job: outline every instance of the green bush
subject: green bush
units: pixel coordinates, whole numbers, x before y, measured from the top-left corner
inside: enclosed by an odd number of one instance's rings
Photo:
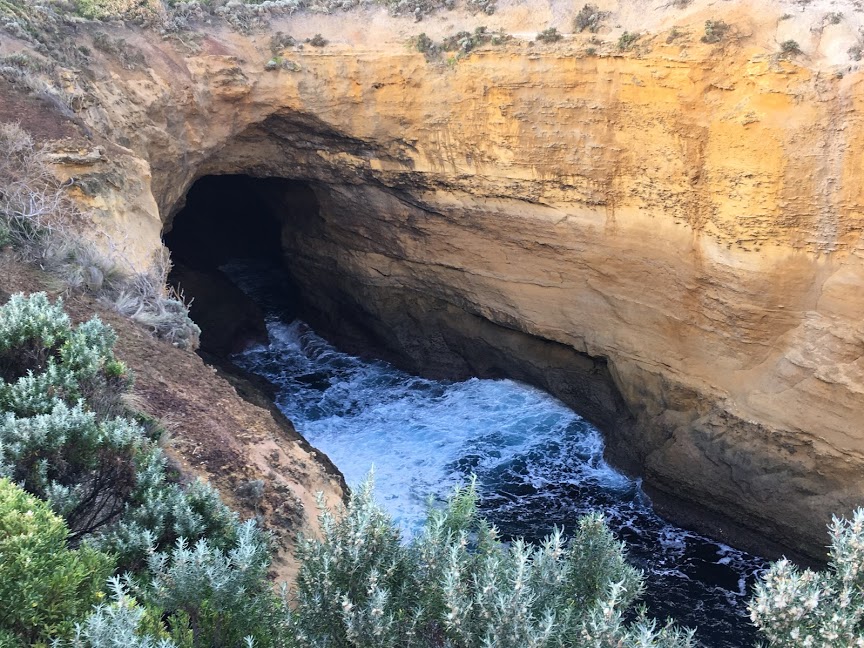
[[[141,24],[153,24],[158,17],[164,10],[162,3],[157,0],[73,0],[76,13],[85,18],[93,20],[126,20]]]
[[[114,568],[110,557],[89,547],[71,550],[66,547],[68,530],[62,519],[53,513],[46,503],[28,494],[6,479],[0,479],[0,602],[0,644],[18,639],[25,645],[70,637],[76,621],[81,619],[99,599],[102,587]]]
[[[96,318],[73,327],[59,300],[52,304],[44,293],[31,295],[15,294],[0,309],[0,413],[0,475],[12,478],[32,494],[46,500],[69,524],[74,542],[84,540],[116,555],[124,568],[142,568],[146,556],[158,548],[172,545],[181,536],[192,542],[205,537],[220,547],[228,546],[236,537],[238,522],[212,489],[199,482],[185,488],[169,479],[161,449],[125,405],[122,397],[132,383],[128,370],[112,353],[116,337],[112,329]]]
[[[461,31],[444,38],[440,45],[436,44],[425,33],[418,36],[414,43],[417,49],[426,55],[427,60],[437,57],[442,52],[457,52],[454,62],[459,58],[463,57],[478,47],[490,43],[494,45],[500,45],[512,38],[502,30],[491,32],[484,26],[478,26],[473,32]]]
[[[553,27],[545,29],[536,36],[536,40],[543,43],[552,43],[557,42],[563,39],[563,35],[559,33],[557,29]]]
[[[68,637],[76,623],[82,623],[74,641],[81,646],[229,646],[241,646],[247,637],[260,647],[276,646],[291,634],[279,629],[288,619],[267,578],[268,554],[266,542],[253,523],[239,524],[237,516],[222,503],[217,492],[199,480],[185,487],[167,475],[164,456],[151,434],[155,426],[146,417],[127,409],[122,398],[132,382],[126,366],[113,355],[115,333],[96,318],[73,327],[59,299],[54,303],[41,293],[13,295],[0,309],[0,473],[18,482],[21,488],[0,480],[0,646]],[[119,597],[84,620],[113,567],[106,554],[116,557],[121,571],[132,570]],[[129,587],[143,606],[124,594]],[[75,552],[66,548],[67,541],[80,546]]]
[[[430,55],[437,53],[437,47],[432,39],[425,33],[422,33],[414,39],[414,45],[418,52]]]
[[[815,572],[809,569],[801,570],[785,559],[775,562],[757,585],[750,606],[751,619],[768,641],[770,646],[778,648],[829,648],[864,645],[864,510],[859,509],[854,512],[852,520],[834,518],[830,530],[831,539],[829,568],[823,572]]]
[[[132,588],[136,596],[152,608],[159,610],[173,636],[192,635],[196,646],[241,646],[247,636],[259,647],[280,646],[291,639],[286,610],[283,600],[275,595],[267,576],[269,557],[267,545],[253,521],[239,527],[236,543],[227,550],[222,550],[202,538],[191,548],[183,539],[178,540],[173,550],[156,553],[149,558],[147,580]]]
[[[29,492],[48,501],[68,521],[75,537],[88,534],[114,521],[123,512],[126,498],[135,481],[135,460],[148,444],[138,425],[117,415],[125,410],[120,398],[130,381],[128,372],[113,356],[114,332],[95,318],[74,328],[62,308],[62,301],[51,304],[43,292],[32,296],[14,295],[0,310],[0,411],[0,463],[3,473],[22,485]]]
[[[296,40],[291,36],[280,31],[278,31],[270,38],[270,50],[274,57],[280,54],[283,50],[296,45]]]
[[[116,339],[114,332],[96,317],[73,328],[62,307],[62,299],[52,305],[43,292],[28,296],[14,294],[7,303],[0,307],[0,410],[7,413],[6,425],[11,425],[9,417],[29,417],[48,414],[59,404],[75,405],[80,400],[88,401],[91,410],[103,418],[123,411],[118,398],[128,387],[129,377],[123,365],[114,358],[112,349]]]
[[[786,57],[790,57],[802,53],[802,51],[797,41],[791,40],[786,40],[780,44],[781,50],[781,55]]]
[[[110,579],[110,585],[113,592],[113,602],[109,604],[101,604],[81,623],[76,626],[75,635],[71,643],[72,648],[193,648],[194,644],[187,636],[178,637],[181,641],[174,641],[159,619],[154,617],[154,613],[141,605],[129,594],[119,578]]]
[[[618,41],[617,46],[619,50],[627,50],[631,49],[633,45],[637,42],[640,37],[639,33],[625,31],[621,35]]]
[[[705,23],[705,30],[703,35],[700,40],[704,43],[714,44],[720,42],[730,30],[730,26],[722,20],[707,20]]]
[[[494,14],[497,8],[497,0],[466,0],[466,8],[472,13],[484,13],[488,15]]]
[[[239,528],[236,542],[225,551],[202,539],[191,547],[181,538],[174,548],[152,554],[148,561],[148,570],[137,577],[114,578],[110,581],[114,602],[98,607],[79,627],[75,643],[82,648],[114,648],[127,645],[137,648],[259,647],[280,648],[294,645],[285,599],[274,594],[267,573],[269,558],[266,542],[253,522],[248,522]]]
[[[347,509],[334,515],[321,509],[322,540],[301,540],[297,552],[301,564],[296,584],[294,624],[301,647],[345,647],[450,646],[454,648],[516,648],[556,646],[651,646],[667,648],[693,646],[691,633],[668,626],[658,629],[653,622],[640,616],[630,625],[621,616],[642,590],[641,575],[625,562],[623,546],[615,540],[599,515],[583,518],[576,537],[568,544],[557,530],[537,547],[518,540],[506,546],[478,514],[474,485],[455,491],[444,510],[431,510],[424,531],[407,546],[385,513],[373,503],[371,481],[353,491]]]
[[[573,22],[574,31],[579,32],[588,31],[592,33],[598,32],[602,24],[602,22],[609,13],[601,11],[595,5],[585,4],[581,10],[575,16]]]

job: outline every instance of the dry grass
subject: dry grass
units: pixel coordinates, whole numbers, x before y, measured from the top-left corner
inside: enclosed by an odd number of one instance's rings
[[[87,290],[113,303],[117,310],[150,329],[155,336],[182,348],[197,348],[200,330],[189,317],[183,295],[166,285],[171,266],[167,251],[155,260],[148,273],[135,272],[128,260],[109,240],[100,245],[82,234],[90,219],[67,194],[66,185],[53,174],[42,150],[36,146],[29,134],[15,124],[0,124],[0,244],[11,246],[22,260],[37,264],[61,279],[69,289]]]

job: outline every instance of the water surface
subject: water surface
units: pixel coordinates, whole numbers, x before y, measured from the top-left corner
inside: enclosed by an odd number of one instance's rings
[[[686,626],[699,626],[699,638],[707,647],[730,648],[752,645],[754,636],[746,618],[746,600],[756,573],[766,565],[760,559],[668,523],[655,515],[639,484],[611,468],[603,459],[603,441],[599,431],[556,399],[538,389],[509,380],[472,379],[461,382],[429,380],[407,374],[386,363],[365,360],[340,352],[299,321],[288,323],[273,318],[268,325],[272,343],[252,349],[236,358],[238,365],[266,377],[278,387],[277,404],[309,442],[329,455],[351,484],[360,483],[374,464],[377,499],[409,534],[423,523],[429,493],[441,497],[476,473],[483,512],[508,537],[542,538],[556,525],[572,531],[579,517],[590,511],[601,510],[616,534],[628,544],[630,559],[647,573],[646,605],[655,617],[673,617]]]

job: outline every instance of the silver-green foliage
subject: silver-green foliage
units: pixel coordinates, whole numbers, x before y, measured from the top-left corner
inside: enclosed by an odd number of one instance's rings
[[[303,539],[297,550],[301,565],[297,580],[295,626],[301,646],[337,648],[347,647],[448,646],[455,648],[520,648],[629,646],[675,648],[693,645],[691,633],[668,626],[658,629],[652,621],[640,617],[633,625],[624,622],[621,615],[642,591],[641,574],[626,563],[623,546],[615,540],[600,516],[592,515],[581,520],[576,536],[568,543],[558,530],[536,547],[518,539],[508,545],[498,541],[497,532],[478,515],[474,485],[455,491],[444,510],[431,509],[424,531],[406,545],[388,517],[373,501],[371,480],[353,492],[346,510],[333,514],[321,509],[322,540]]]
[[[113,597],[113,603],[98,605],[83,623],[77,625],[75,636],[69,644],[74,648],[177,648],[177,644],[166,636],[148,633],[145,627],[147,610],[142,606],[129,594],[119,578],[113,577],[109,582]]]
[[[274,594],[267,576],[269,561],[268,547],[255,523],[250,521],[239,526],[235,544],[224,551],[203,538],[191,546],[181,537],[172,550],[152,554],[148,562],[148,582],[136,590],[149,605],[172,615],[176,626],[178,619],[195,630],[195,644],[209,646],[240,646],[251,639],[256,646],[278,646],[291,639],[287,631],[287,613],[282,600]]]
[[[125,645],[141,648],[241,646],[248,641],[263,648],[279,646],[278,638],[291,636],[277,630],[288,619],[267,578],[268,552],[265,540],[252,522],[242,526],[213,489],[200,481],[185,486],[170,478],[161,449],[121,398],[132,382],[127,370],[114,356],[115,332],[96,318],[74,327],[59,301],[52,303],[44,294],[28,295],[14,295],[0,310],[0,476],[7,476],[27,491],[28,507],[42,506],[54,525],[39,527],[45,537],[27,537],[21,542],[7,532],[7,517],[0,520],[0,561],[3,565],[0,598],[14,606],[11,617],[0,603],[0,644],[63,639],[88,610],[111,569],[97,561],[100,572],[81,586],[86,574],[62,569],[66,538],[80,546],[77,554],[79,571],[88,567],[90,557],[117,557],[121,571],[133,571],[124,581],[140,604],[115,582],[115,603],[99,608],[78,627],[75,644],[97,648]],[[70,588],[79,588],[81,596],[64,596]],[[52,552],[42,551],[50,539]]]
[[[267,575],[269,556],[266,541],[253,521],[239,526],[235,544],[224,550],[203,539],[190,546],[182,537],[172,548],[152,553],[148,560],[147,570],[138,575],[112,579],[113,603],[100,606],[79,627],[75,644],[80,648],[113,648],[128,645],[134,648],[259,647],[277,648],[293,645],[283,598],[275,595]]]
[[[61,299],[52,305],[43,292],[28,296],[21,294],[13,295],[7,303],[0,307],[0,410],[20,416],[29,416],[48,413],[58,404],[86,398],[94,388],[108,386],[101,384],[111,378],[104,371],[122,375],[126,370],[115,361],[111,352],[115,339],[113,331],[96,318],[73,328],[63,309]]]
[[[772,647],[832,648],[864,646],[864,510],[857,508],[851,520],[834,518],[830,528],[831,543],[829,569],[821,572],[800,569],[785,559],[776,562],[756,586],[755,595],[750,604],[751,618]]]
[[[179,536],[193,542],[205,536],[222,548],[234,541],[238,522],[212,489],[198,482],[187,489],[167,478],[164,454],[123,403],[122,396],[132,383],[128,371],[112,354],[117,335],[97,318],[73,327],[59,300],[52,304],[43,292],[31,295],[15,294],[0,310],[0,472],[22,486],[29,492],[45,500],[69,523],[76,541],[84,540],[116,555],[124,568],[142,567],[146,556],[160,547],[171,546]]]

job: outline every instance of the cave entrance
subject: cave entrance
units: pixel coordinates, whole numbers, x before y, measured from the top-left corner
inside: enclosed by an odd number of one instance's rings
[[[187,194],[185,203],[167,223],[163,241],[171,252],[174,266],[168,281],[191,300],[190,315],[202,329],[201,348],[205,353],[222,356],[239,351],[253,343],[266,341],[267,336],[262,308],[235,285],[226,272],[226,264],[236,265],[238,261],[271,274],[279,294],[279,304],[286,316],[299,306],[298,292],[286,272],[279,272],[283,265],[283,231],[286,225],[317,215],[318,208],[315,193],[307,183],[277,178],[259,178],[243,175],[204,176],[194,183]]]

